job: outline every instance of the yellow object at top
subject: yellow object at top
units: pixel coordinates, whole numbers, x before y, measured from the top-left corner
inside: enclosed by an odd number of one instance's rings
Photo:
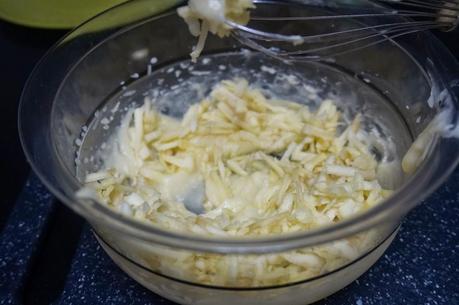
[[[102,1],[98,0],[0,0],[0,18],[10,22],[26,26],[54,29],[61,29],[72,28],[93,16],[109,8],[127,1],[125,0],[106,0]]]
[[[94,16],[114,6],[127,2],[127,0],[0,0],[0,18],[13,23],[31,27],[35,27],[51,29],[68,29],[73,28]],[[117,14],[115,20],[106,21],[109,23],[122,24],[131,21],[141,15],[152,16],[171,8],[183,1],[177,0],[144,0],[135,2],[131,5],[123,5],[122,13]]]

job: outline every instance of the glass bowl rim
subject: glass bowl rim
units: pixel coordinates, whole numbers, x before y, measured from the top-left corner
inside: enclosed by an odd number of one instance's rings
[[[152,242],[183,249],[221,253],[259,253],[276,252],[320,244],[348,236],[376,226],[387,220],[398,222],[402,216],[441,185],[452,172],[459,163],[459,155],[443,161],[448,163],[448,170],[436,174],[441,177],[427,183],[422,177],[433,176],[427,164],[434,156],[440,153],[437,148],[444,139],[436,137],[429,155],[413,176],[389,198],[380,203],[368,211],[334,224],[307,231],[271,236],[240,238],[227,238],[202,236],[164,230],[123,215],[95,201],[85,202],[76,199],[73,194],[69,195],[57,189],[47,177],[46,171],[33,161],[32,152],[27,144],[28,135],[24,135],[22,113],[28,102],[26,96],[33,84],[42,67],[52,60],[53,52],[60,47],[62,42],[86,26],[112,12],[128,5],[133,5],[143,0],[136,0],[123,3],[109,9],[95,16],[74,29],[66,35],[51,48],[46,53],[37,64],[30,75],[25,85],[21,96],[18,114],[18,128],[20,139],[26,158],[34,171],[42,182],[55,196],[69,207],[93,223],[101,223],[119,232],[146,242]],[[136,21],[134,25],[122,28],[104,39],[106,41],[115,36],[140,25],[176,13],[172,8],[167,12]],[[447,60],[459,67],[456,60],[437,38],[430,33],[424,32],[425,39],[429,39],[448,56]],[[390,41],[404,52],[422,68],[408,50],[395,41]],[[263,0],[261,2],[271,3],[277,1]],[[87,55],[94,49],[90,49],[80,59]]]

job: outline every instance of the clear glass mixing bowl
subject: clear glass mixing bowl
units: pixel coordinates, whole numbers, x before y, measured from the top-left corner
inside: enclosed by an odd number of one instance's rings
[[[19,112],[19,126],[23,147],[33,169],[55,196],[90,222],[101,245],[117,264],[141,284],[160,295],[183,304],[308,304],[331,294],[349,284],[369,268],[383,253],[393,240],[402,217],[438,187],[455,168],[459,160],[459,139],[450,132],[448,136],[437,135],[432,145],[426,148],[426,158],[413,175],[406,176],[397,165],[383,183],[398,189],[390,198],[368,211],[331,226],[287,235],[250,238],[215,238],[167,231],[122,215],[95,201],[76,199],[75,192],[82,187],[80,180],[85,172],[97,169],[100,164],[94,153],[120,120],[125,106],[140,105],[145,96],[154,97],[161,112],[180,117],[192,103],[198,102],[218,80],[244,76],[269,93],[312,105],[327,97],[335,97],[344,112],[364,114],[366,126],[385,126],[381,130],[396,143],[393,152],[374,151],[399,161],[413,141],[437,114],[449,108],[446,125],[451,129],[458,121],[459,94],[458,77],[459,65],[440,42],[427,32],[404,37],[326,61],[286,64],[258,53],[242,50],[238,42],[230,38],[209,37],[204,55],[196,65],[190,64],[188,55],[195,41],[173,9],[180,1],[157,1],[153,7],[151,0],[134,0],[111,9],[78,27],[53,47],[35,68],[25,87]],[[250,281],[257,272],[256,262],[269,261],[294,251],[310,252],[333,248],[338,259],[318,270],[307,266],[294,275],[286,266],[280,280]],[[312,13],[303,6],[270,1],[259,4],[259,8],[276,15]],[[214,281],[203,280],[189,260],[205,257],[220,266],[213,271]],[[352,241],[358,244],[358,251],[347,251],[346,245]],[[317,24],[301,25],[312,31],[318,30]],[[112,121],[110,127],[100,122],[109,116]],[[190,85],[190,80],[201,84],[199,91]],[[286,21],[284,27],[289,28],[296,26]],[[120,111],[111,112],[118,102]],[[370,2],[362,1],[366,6],[377,6]],[[284,75],[294,75],[295,82]]]

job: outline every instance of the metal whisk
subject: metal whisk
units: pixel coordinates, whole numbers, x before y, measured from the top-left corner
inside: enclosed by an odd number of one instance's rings
[[[358,0],[291,0],[289,1],[255,1],[257,8],[248,26],[243,26],[230,21],[226,21],[233,29],[233,36],[242,43],[252,48],[282,59],[293,60],[314,60],[359,50],[381,43],[388,40],[422,31],[436,29],[444,31],[451,31],[456,28],[459,22],[459,0],[376,0],[372,1]]]

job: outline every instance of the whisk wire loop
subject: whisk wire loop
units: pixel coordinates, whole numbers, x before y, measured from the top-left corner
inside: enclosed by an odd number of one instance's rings
[[[300,60],[313,60],[347,53],[363,49],[393,39],[422,31],[437,29],[447,31],[456,27],[459,21],[459,0],[375,0],[374,3],[380,3],[384,5],[370,7],[356,6],[351,7],[347,5],[326,7],[314,5],[315,1],[304,1],[311,2],[311,7],[323,12],[315,15],[285,16],[253,16],[251,25],[245,26],[230,21],[226,21],[230,27],[234,28],[233,35],[236,39],[248,46],[278,58]],[[305,22],[317,27],[317,22],[328,22],[327,25],[333,29],[327,32],[319,31],[319,33],[284,33],[282,22]],[[255,28],[252,24],[270,24],[272,29],[273,22],[280,24],[281,31],[275,33],[262,29]],[[286,47],[286,43],[295,45],[295,50],[291,51],[291,47]],[[387,4],[392,4],[393,6],[384,6]]]

